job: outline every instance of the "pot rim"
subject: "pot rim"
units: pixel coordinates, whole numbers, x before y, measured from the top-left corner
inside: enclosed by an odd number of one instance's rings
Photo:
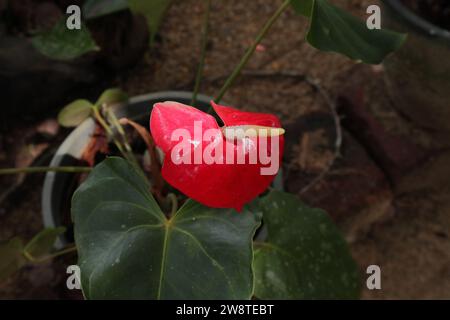
[[[95,123],[90,117],[73,129],[63,141],[51,159],[50,166],[60,166],[70,156],[76,159],[86,144],[87,139],[91,134],[94,128]],[[126,115],[133,119],[138,116],[137,114],[143,114],[141,105],[147,101],[164,101],[173,100],[190,101],[192,97],[192,92],[184,91],[163,91],[159,92],[151,93],[131,97],[127,104],[117,105],[116,109],[119,115]],[[41,198],[41,211],[44,227],[57,227],[58,223],[56,220],[53,205],[54,192],[56,181],[58,176],[64,175],[64,173],[48,172],[45,176]],[[60,249],[67,244],[65,235],[61,235],[57,240],[55,244],[55,249]],[[214,98],[202,94],[197,95],[197,101],[207,105]],[[147,112],[149,112],[153,106],[149,106]],[[132,115],[130,116],[126,113],[127,111]]]
[[[401,17],[421,31],[429,36],[434,37],[439,37],[444,39],[450,42],[450,30],[447,30],[432,23],[418,15],[406,6],[399,0],[385,0],[382,2],[398,13]]]

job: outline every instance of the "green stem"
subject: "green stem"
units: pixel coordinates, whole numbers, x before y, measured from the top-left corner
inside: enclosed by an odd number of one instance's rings
[[[77,250],[77,248],[74,244],[74,246],[69,247],[53,253],[45,256],[44,257],[36,258],[26,251],[23,252],[24,256],[30,261],[36,263],[41,263],[49,260],[59,256],[73,252]]]
[[[171,210],[170,217],[173,217],[176,213],[178,209],[178,200],[175,194],[171,193],[170,192],[167,196],[171,201],[172,202],[172,206]]]
[[[110,121],[115,127],[122,139],[122,143],[125,149],[126,154],[123,155],[129,160],[129,161],[133,163],[139,168],[138,162],[129,143],[128,142],[126,134],[124,129],[117,118],[115,114],[111,108],[106,109],[109,116],[110,120]]]
[[[132,149],[127,140],[126,132],[125,131],[117,118],[111,108],[106,108],[106,112],[109,117],[108,121],[109,120],[116,129],[120,136],[122,141],[118,139],[116,134],[113,131],[110,126],[105,120],[100,113],[97,105],[93,108],[94,112],[94,115],[97,120],[104,129],[109,137],[113,140],[116,146],[125,159],[133,165],[141,174],[146,180],[147,178],[145,174],[135,156]]]
[[[108,136],[111,138],[118,149],[123,156],[128,159],[127,155],[121,143],[117,139],[114,134],[112,130],[103,118],[100,113],[97,106],[93,107],[94,115],[96,119],[104,129]]]
[[[14,168],[0,169],[0,175],[14,174],[27,173],[25,174],[32,173],[53,172],[76,173],[80,173],[89,172],[93,169],[90,167],[72,167],[68,166],[70,167],[34,167]]]
[[[219,93],[214,100],[216,103],[220,103],[220,102],[227,91],[229,89],[241,72],[246,65],[256,49],[257,45],[261,42],[274,23],[281,15],[290,5],[291,0],[285,0],[281,6],[277,10],[268,20],[260,31],[255,40],[251,46],[247,51],[239,63],[224,84]]]
[[[111,108],[107,108],[107,113],[109,117],[110,122],[114,125],[121,138],[122,142],[121,142],[125,149],[122,152],[123,156],[133,165],[135,166],[136,170],[138,170],[144,179],[148,180],[147,176],[140,165],[133,151],[131,146],[128,141],[126,133],[122,125]]]
[[[194,90],[191,102],[191,106],[195,106],[200,88],[200,85],[202,80],[204,67],[207,48],[207,42],[209,30],[209,20],[211,8],[211,0],[205,0],[207,4],[206,12],[204,16],[202,36],[201,51],[201,55],[196,76]]]

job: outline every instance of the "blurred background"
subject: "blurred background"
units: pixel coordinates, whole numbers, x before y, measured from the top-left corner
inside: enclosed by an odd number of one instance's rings
[[[285,190],[299,195],[307,204],[326,209],[344,233],[365,280],[368,265],[379,264],[382,274],[382,290],[367,290],[363,282],[363,299],[387,299],[450,298],[450,155],[449,151],[450,39],[450,6],[444,1],[385,1],[382,24],[410,34],[405,47],[388,59],[384,65],[373,66],[357,63],[337,54],[321,52],[308,45],[304,39],[308,24],[291,10],[286,11],[260,45],[240,78],[224,97],[225,103],[245,110],[274,113],[279,116],[287,133],[283,169]],[[192,91],[200,55],[204,2],[199,0],[173,0],[157,23],[149,26],[145,20],[155,13],[122,9],[97,17],[95,7],[87,11],[92,17],[85,22],[93,42],[85,39],[71,43],[75,48],[63,57],[51,57],[55,50],[38,34],[57,25],[69,4],[86,5],[82,0],[0,0],[0,167],[46,166],[71,130],[61,127],[56,119],[59,110],[68,103],[79,98],[95,101],[106,88],[119,87],[131,96],[167,91]],[[213,0],[203,82],[200,93],[214,97],[254,38],[260,28],[281,2],[269,0]],[[43,226],[41,199],[45,174],[0,176],[0,242],[17,236],[29,241]],[[69,255],[36,265],[27,265],[0,283],[0,299],[82,299],[80,291],[66,289],[66,265],[76,264],[76,255]],[[352,0],[332,2],[365,19],[367,7],[378,1]],[[335,154],[336,118],[330,111],[330,104],[336,107],[342,129],[342,144],[339,149],[339,157],[328,167]],[[421,16],[420,21],[411,19],[411,15]],[[408,10],[399,10],[398,4],[403,4]]]

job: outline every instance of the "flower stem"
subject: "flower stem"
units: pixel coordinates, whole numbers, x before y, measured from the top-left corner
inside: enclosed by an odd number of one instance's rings
[[[106,122],[103,118],[99,111],[97,106],[96,105],[93,109],[95,118],[98,122],[103,128],[107,134],[113,141],[116,146],[122,155],[127,158],[125,151],[121,143],[118,141],[109,125]]]
[[[271,28],[274,23],[289,6],[291,1],[292,0],[285,0],[283,3],[276,11],[268,20],[260,31],[250,48],[246,52],[232,73],[226,81],[221,89],[219,93],[214,100],[216,103],[220,103],[224,95],[234,82],[248,62],[259,44]]]
[[[168,217],[173,217],[176,213],[178,209],[178,200],[175,194],[171,193],[170,192],[167,196],[167,198],[169,198],[172,203],[172,207],[171,209],[170,216]]]
[[[125,132],[120,124],[113,111],[109,108],[106,109],[107,115],[114,126],[118,132],[123,141],[120,141],[109,125],[105,120],[101,114],[97,106],[93,107],[94,115],[97,120],[104,129],[109,137],[111,138],[121,154],[131,163],[138,169],[140,170],[140,167],[133,153],[130,145],[128,144]]]
[[[204,67],[207,48],[207,42],[209,30],[209,20],[211,8],[211,0],[205,0],[206,4],[206,11],[204,16],[202,36],[201,50],[201,54],[197,72],[195,82],[194,90],[191,102],[191,106],[195,106],[200,88],[200,85],[202,80]]]
[[[32,173],[53,172],[76,173],[80,173],[89,172],[93,169],[90,167],[70,167],[65,166],[67,167],[32,167],[16,168],[12,168],[0,169],[0,175],[14,174],[27,173],[25,174]]]
[[[111,108],[108,108],[107,111],[108,117],[109,115],[110,122],[116,129],[122,139],[122,143],[121,143],[124,148],[124,152],[126,152],[122,154],[131,162],[136,165],[136,167],[140,168],[139,164],[127,139],[127,137],[125,131]]]

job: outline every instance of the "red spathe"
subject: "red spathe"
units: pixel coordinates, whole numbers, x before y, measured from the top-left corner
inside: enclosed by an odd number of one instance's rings
[[[163,178],[171,185],[189,197],[207,206],[217,208],[233,208],[240,211],[244,205],[266,190],[273,180],[276,174],[270,175],[261,175],[261,168],[268,167],[268,163],[262,164],[259,157],[254,165],[247,161],[242,164],[225,162],[227,150],[232,150],[235,161],[241,154],[249,154],[252,150],[257,154],[262,151],[271,158],[271,143],[269,138],[264,150],[258,150],[260,143],[256,137],[232,141],[224,137],[214,117],[193,107],[174,102],[155,103],[150,118],[150,129],[156,145],[161,148],[165,155],[162,171]],[[195,139],[194,127],[197,121],[197,127],[201,123],[202,132],[211,129],[216,129],[215,142],[223,152],[223,159],[217,163],[207,164],[203,161],[199,163],[175,163],[171,156],[174,148],[179,144],[180,140],[171,141],[173,132],[178,129],[185,129],[192,138],[192,154],[196,151],[203,153],[213,140],[205,141],[201,138]],[[227,127],[250,125],[281,128],[280,120],[274,115],[261,113],[245,112],[229,107],[221,106],[212,102],[213,108]],[[278,161],[280,165],[284,144],[284,137],[280,135]],[[210,145],[209,150],[214,149]]]

